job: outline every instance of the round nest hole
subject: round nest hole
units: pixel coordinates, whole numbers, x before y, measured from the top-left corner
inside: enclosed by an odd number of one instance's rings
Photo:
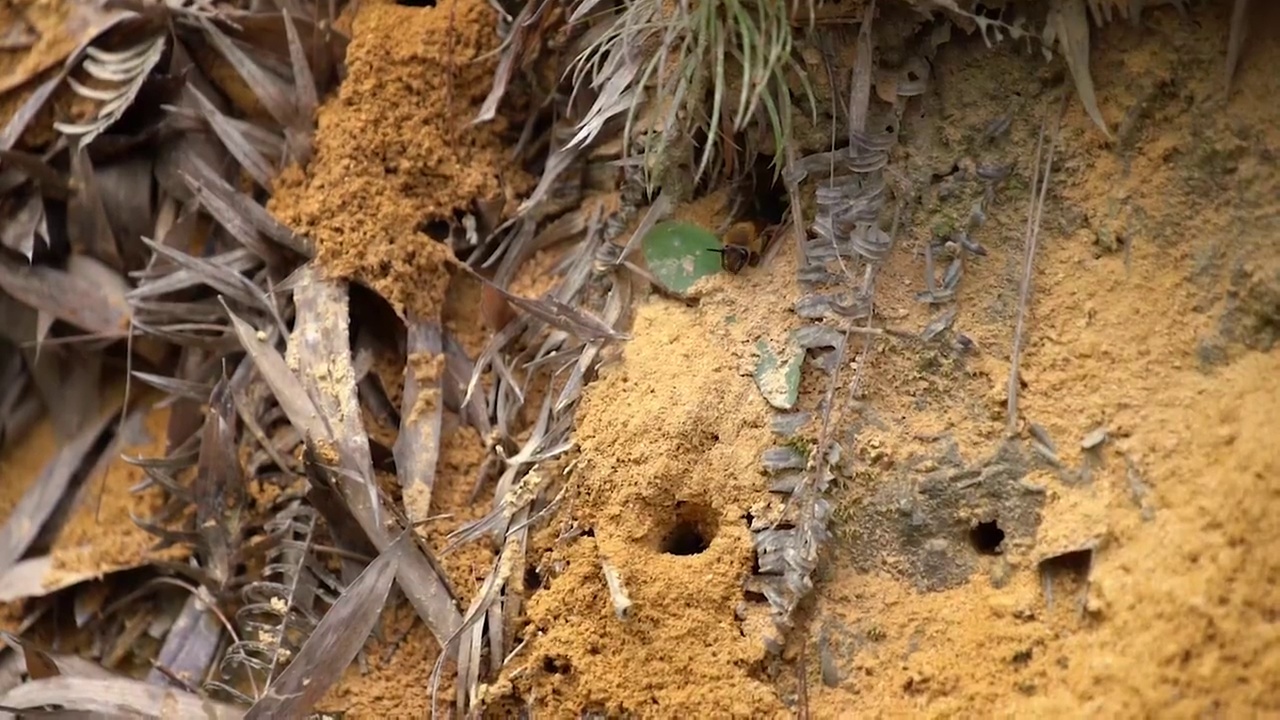
[[[678,502],[675,506],[668,525],[659,536],[658,549],[665,554],[683,556],[697,555],[705,551],[713,540],[717,529],[710,508],[696,503]]]
[[[972,546],[978,553],[985,555],[999,555],[1002,551],[1001,546],[1005,538],[1005,531],[1001,529],[996,520],[976,523],[969,531],[969,539]]]

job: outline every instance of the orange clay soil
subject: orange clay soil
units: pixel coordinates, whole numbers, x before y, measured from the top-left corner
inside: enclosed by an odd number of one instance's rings
[[[790,240],[771,266],[703,281],[696,309],[656,298],[638,307],[630,342],[614,348],[579,410],[576,455],[563,507],[530,543],[526,643],[486,693],[496,716],[527,703],[537,715],[752,717],[970,716],[1243,717],[1280,714],[1280,649],[1275,608],[1280,605],[1280,348],[1280,261],[1275,154],[1280,151],[1279,39],[1253,32],[1228,104],[1219,88],[1229,8],[1221,1],[1183,22],[1171,8],[1148,10],[1139,29],[1120,21],[1094,32],[1093,77],[1117,146],[1106,147],[1074,98],[1067,109],[1041,234],[1021,374],[1018,436],[1005,439],[1006,388],[1035,135],[1063,82],[1035,58],[958,36],[940,49],[928,95],[898,158],[914,179],[962,160],[1016,164],[975,236],[989,254],[966,263],[952,332],[931,344],[879,338],[858,370],[845,363],[834,435],[845,455],[833,492],[833,533],[813,596],[780,662],[735,615],[754,556],[744,517],[768,498],[759,454],[777,441],[767,428],[771,414],[751,379],[756,338],[778,340],[803,323],[788,310],[797,296]],[[370,284],[403,312],[438,315],[473,354],[482,344],[477,287],[448,280],[448,251],[417,228],[469,209],[473,199],[518,197],[528,178],[507,176],[502,123],[469,127],[494,71],[494,15],[485,0],[444,0],[435,8],[402,7],[376,0],[355,12],[347,81],[321,110],[313,162],[282,177],[271,210],[316,242],[324,271]],[[436,644],[406,602],[395,599],[363,655],[319,706],[355,718],[425,716]],[[913,298],[923,287],[921,251],[931,232],[967,216],[969,204],[920,187],[877,288],[878,311],[887,327],[918,333],[937,313]],[[98,572],[142,559],[109,543],[129,524],[123,490],[139,477],[115,462],[90,479],[54,554],[68,571]],[[447,533],[486,512],[491,496],[469,497],[483,457],[483,438],[446,416],[438,477],[424,534],[438,551]],[[491,567],[492,550],[477,542],[440,559],[459,596],[470,599]],[[54,440],[44,422],[0,460],[3,477],[35,478]],[[717,229],[726,215],[722,194],[679,209],[676,216]],[[626,622],[616,618],[601,568],[615,568],[633,603]],[[986,147],[975,142],[988,122],[1006,111],[1014,120],[1009,136]],[[826,378],[807,368],[800,405],[814,410]],[[1052,463],[1032,449],[1031,425],[1055,444]],[[378,371],[398,401],[395,360],[379,359]],[[1277,27],[1280,9],[1255,7],[1257,26]],[[99,485],[108,488],[101,525],[89,525]],[[130,436],[126,453],[158,455],[145,438]],[[6,481],[0,509],[11,508],[23,489]],[[514,285],[531,295],[546,282],[527,273]],[[1106,441],[1086,452],[1080,440],[1101,427]],[[148,438],[164,436],[155,410],[144,423]],[[0,625],[15,625],[22,615],[9,604]],[[973,342],[973,352],[955,350],[958,333]],[[453,97],[443,66],[453,52]],[[969,532],[980,523],[1005,537]],[[1009,477],[990,487],[971,478]],[[452,697],[447,669],[440,698]]]
[[[793,632],[782,663],[767,661],[755,632],[734,619],[753,554],[743,515],[767,496],[758,456],[771,443],[765,405],[749,379],[755,337],[779,337],[794,326],[791,247],[770,268],[704,282],[699,308],[657,299],[639,308],[631,339],[590,388],[578,416],[579,454],[562,516],[538,537],[541,588],[528,601],[527,643],[492,691],[557,718],[589,711],[646,716],[786,716],[805,708],[814,717],[999,715],[1252,716],[1280,713],[1280,629],[1274,613],[1280,602],[1280,353],[1280,254],[1274,243],[1280,188],[1272,163],[1280,147],[1279,79],[1264,69],[1280,58],[1280,40],[1256,37],[1228,105],[1219,86],[1228,9],[1221,3],[1196,15],[1199,28],[1167,10],[1147,11],[1141,30],[1117,23],[1095,33],[1094,74],[1103,111],[1120,140],[1108,150],[1071,94],[1040,238],[1021,377],[1018,436],[1005,440],[1005,408],[1032,160],[1039,124],[1062,81],[1012,49],[959,38],[941,49],[925,118],[903,143],[906,167],[948,168],[957,160],[1017,165],[975,236],[990,254],[966,263],[954,329],[975,343],[969,354],[941,342],[879,341],[866,356],[856,403],[844,402],[835,436],[850,458],[834,492],[834,533],[804,631]],[[923,288],[922,247],[935,227],[966,217],[972,197],[960,204],[929,189],[879,279],[877,301],[887,326],[917,332],[936,314],[913,297]],[[602,568],[614,567],[634,604],[626,623],[615,617]],[[1009,137],[985,147],[975,142],[985,125],[1006,110],[1015,118]],[[676,526],[693,527],[708,544],[696,555],[671,554]],[[821,375],[808,370],[800,406],[811,410],[822,390]],[[723,219],[706,202],[685,212],[712,229]],[[1057,451],[1035,452],[1031,424]],[[1081,440],[1100,428],[1107,439],[1087,452]],[[557,544],[555,539],[574,525],[591,531]],[[855,370],[845,369],[839,396],[845,398]]]
[[[502,119],[476,126],[470,124],[489,90],[496,63],[495,15],[485,0],[447,0],[432,8],[401,6],[383,0],[360,3],[353,18],[352,40],[347,53],[348,73],[337,95],[319,110],[313,162],[303,172],[295,168],[282,174],[269,207],[279,219],[315,241],[320,266],[330,275],[356,279],[374,288],[402,314],[409,311],[420,317],[438,317],[448,283],[450,250],[425,232],[428,224],[455,221],[455,213],[467,213],[477,199],[500,201],[529,183],[522,173],[503,170],[508,164]]]
[[[137,494],[130,491],[146,480],[144,469],[127,462],[121,457],[162,457],[165,453],[170,412],[168,406],[149,408],[145,405],[126,422],[120,439],[84,484],[71,515],[59,534],[51,552],[53,563],[45,581],[48,586],[61,586],[160,560],[181,561],[188,553],[181,546],[155,551],[156,537],[136,525],[131,517],[143,519],[155,516],[163,506],[163,490],[155,486]]]

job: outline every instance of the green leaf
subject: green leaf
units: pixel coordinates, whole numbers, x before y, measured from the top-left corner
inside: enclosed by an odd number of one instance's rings
[[[721,271],[721,241],[712,233],[694,224],[667,221],[659,223],[645,236],[642,248],[649,271],[669,290],[683,295],[701,278]]]
[[[754,378],[759,389],[770,405],[780,410],[790,410],[794,407],[798,399],[802,365],[805,357],[805,351],[795,340],[793,332],[782,352],[777,354],[765,339],[758,339],[755,346],[760,356],[754,374]]]

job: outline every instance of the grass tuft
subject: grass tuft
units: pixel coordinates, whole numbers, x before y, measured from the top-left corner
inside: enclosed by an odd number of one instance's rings
[[[575,60],[570,70],[575,88],[590,87],[598,93],[570,145],[588,145],[610,119],[625,114],[625,151],[631,156],[640,144],[648,186],[666,188],[682,181],[671,173],[691,170],[694,185],[721,162],[731,139],[747,130],[753,122],[766,122],[778,157],[791,138],[793,105],[788,77],[798,78],[811,111],[815,106],[812,89],[802,64],[796,61],[791,17],[797,3],[766,0],[637,0],[596,21],[605,26]],[[695,159],[693,140],[706,137]]]

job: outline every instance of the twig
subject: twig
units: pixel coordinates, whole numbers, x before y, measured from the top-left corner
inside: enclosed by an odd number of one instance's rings
[[[602,569],[609,591],[615,614],[620,621],[628,620],[633,602],[629,597],[620,575],[616,568],[606,560],[601,560]]]
[[[1007,390],[1007,434],[1012,437],[1017,431],[1017,410],[1019,379],[1019,371],[1027,308],[1031,287],[1034,258],[1037,247],[1040,223],[1051,172],[1053,158],[1060,129],[1060,121],[1055,127],[1050,140],[1043,178],[1039,178],[1039,162],[1045,131],[1043,124],[1037,142],[1036,161],[1033,167],[1033,177],[1027,229],[1023,238],[1026,246],[1015,329],[1011,353],[1011,364]],[[1036,183],[1039,179],[1038,197]],[[1065,109],[1065,94],[1063,105]]]

